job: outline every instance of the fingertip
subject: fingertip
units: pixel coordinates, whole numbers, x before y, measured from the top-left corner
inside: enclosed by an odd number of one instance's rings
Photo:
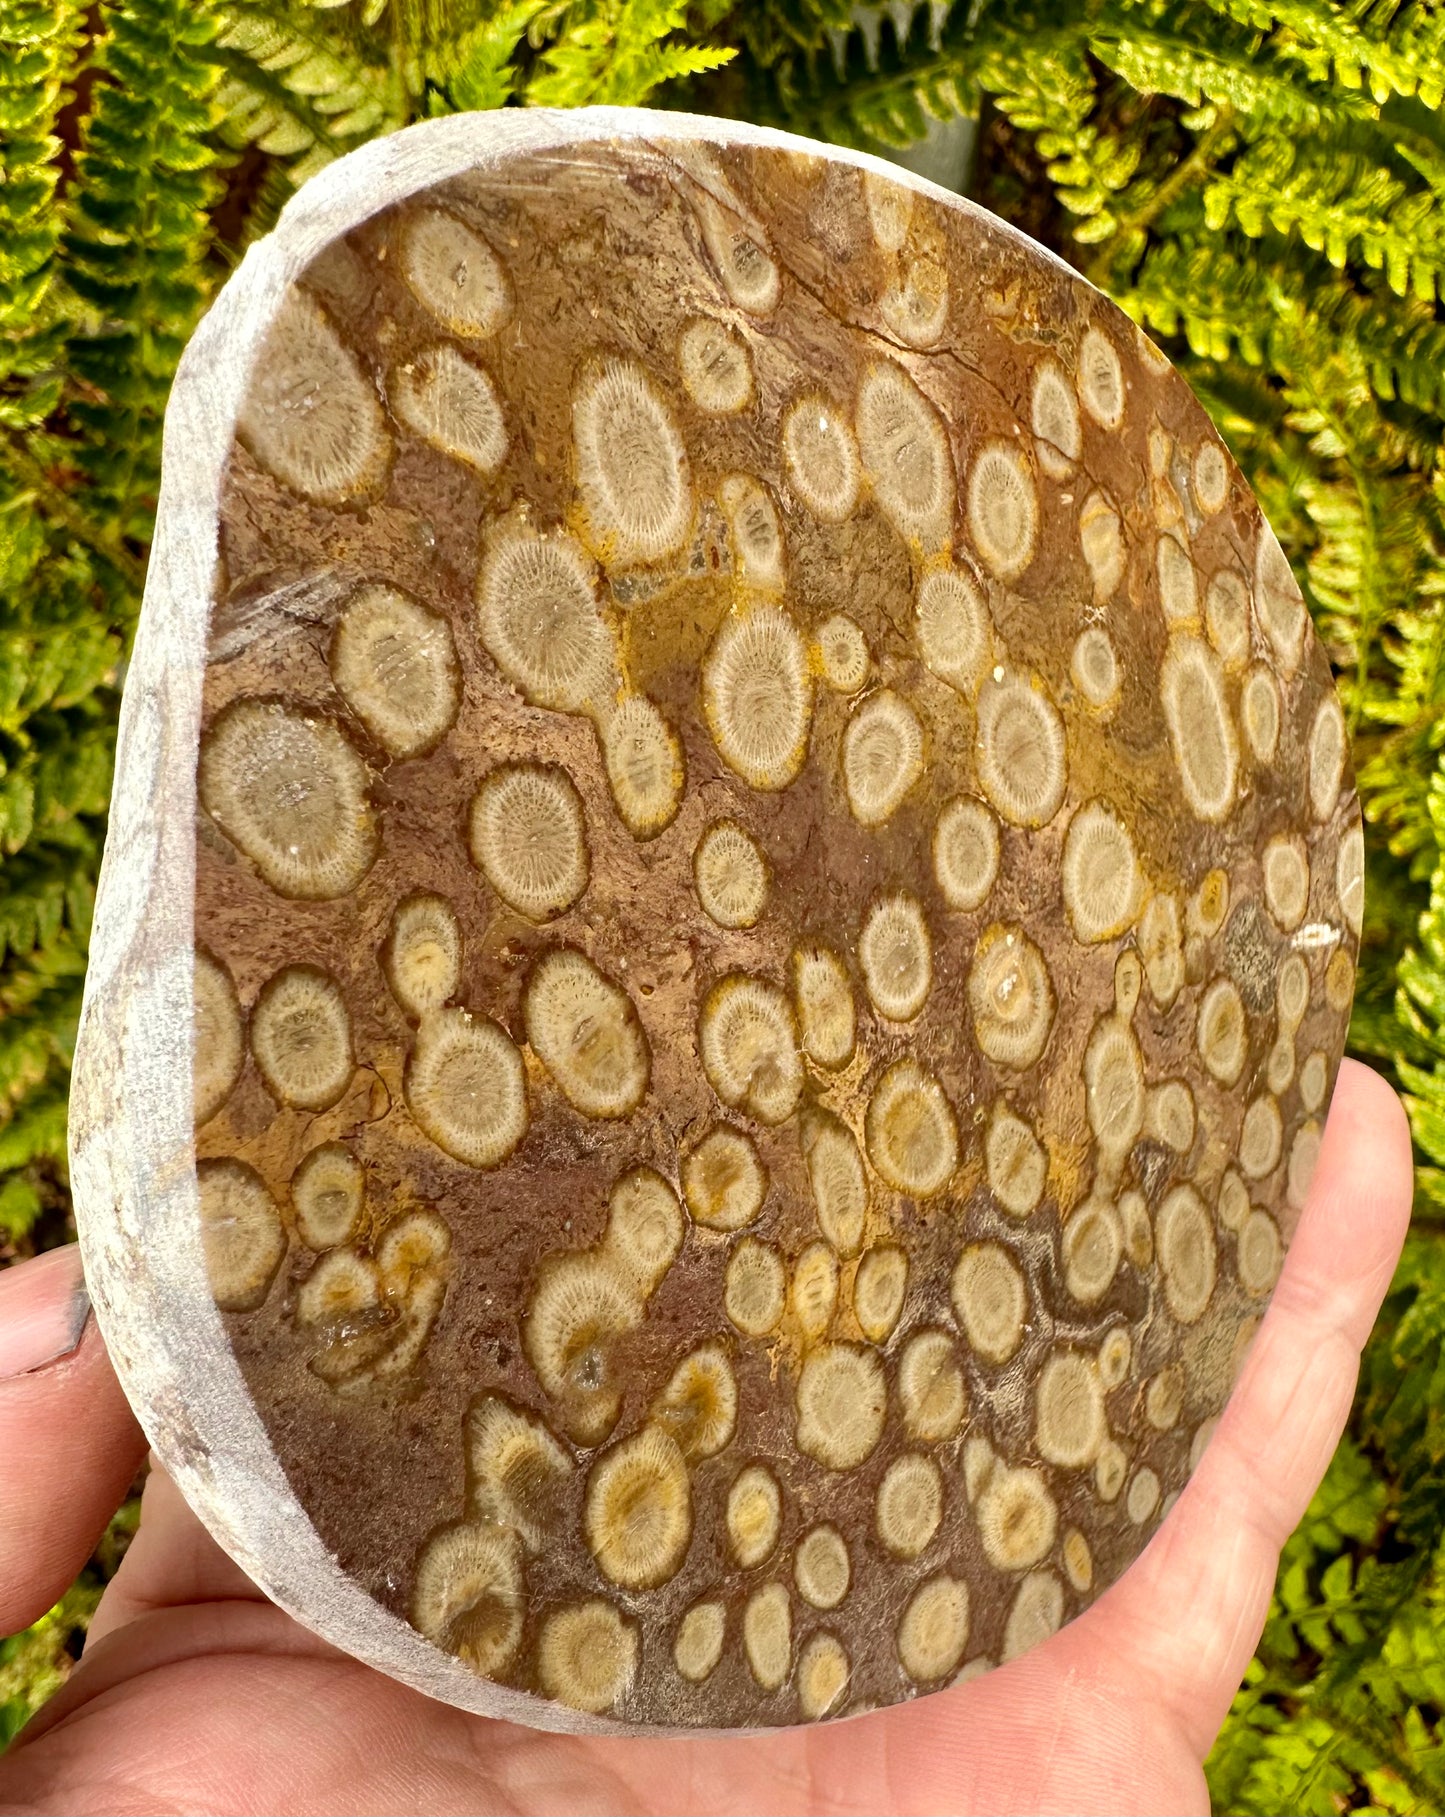
[[[0,1382],[31,1373],[71,1354],[82,1340],[91,1316],[90,1302],[83,1275],[78,1247],[72,1243],[0,1269]]]
[[[6,1462],[0,1477],[0,1633],[14,1633],[35,1620],[58,1599],[87,1559],[144,1458],[145,1442],[116,1378],[98,1328],[78,1294],[79,1270],[73,1251],[55,1253],[5,1270],[0,1309],[8,1340],[0,1357],[0,1455]]]
[[[1358,1352],[1367,1336],[1396,1265],[1408,1228],[1413,1196],[1413,1160],[1409,1127],[1400,1097],[1382,1076],[1358,1061],[1342,1061],[1314,1175],[1271,1307],[1276,1320],[1303,1313],[1313,1322],[1337,1325]]]
[[[1411,1133],[1404,1105],[1398,1093],[1379,1072],[1358,1060],[1347,1057],[1342,1060],[1326,1127],[1325,1143],[1359,1154],[1364,1165],[1380,1169],[1374,1186],[1402,1223],[1407,1222],[1413,1195],[1413,1159]]]

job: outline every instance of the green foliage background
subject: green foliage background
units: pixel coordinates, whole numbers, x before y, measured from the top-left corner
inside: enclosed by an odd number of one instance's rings
[[[980,118],[977,195],[1071,259],[1168,347],[1226,435],[1287,547],[1341,678],[1368,822],[1368,911],[1351,1046],[1406,1090],[1420,1162],[1416,1227],[1365,1368],[1353,1425],[1308,1518],[1288,1547],[1266,1634],[1210,1765],[1216,1808],[1233,1813],[1442,1812],[1445,1797],[1445,780],[1445,4],[1440,0],[974,0],[862,15],[846,0],[0,0],[0,1258],[64,1236],[66,1091],[108,791],[120,675],[139,601],[157,485],[162,411],[178,351],[227,272],[306,175],[361,141],[432,113],[508,105],[646,103],[747,117],[842,143],[897,148],[960,111]],[[90,1573],[35,1630],[0,1644],[0,1743],[60,1678],[124,1533],[123,1521]]]

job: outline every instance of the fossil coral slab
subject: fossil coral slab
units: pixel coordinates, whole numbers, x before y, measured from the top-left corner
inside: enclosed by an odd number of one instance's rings
[[[872,160],[713,121],[604,111],[437,121],[367,147],[310,183],[228,286],[186,355],[169,412],[157,546],[124,707],[116,794],[77,1069],[72,1159],[88,1269],[117,1366],[161,1456],[218,1537],[277,1599],[335,1642],[438,1697],[545,1726],[747,1727],[823,1719],[909,1698],[1015,1656],[1085,1608],[1146,1543],[1205,1445],[1300,1212],[1345,1031],[1360,924],[1363,849],[1339,706],[1289,565],[1205,414],[1156,348],[1067,268],[980,211]]]

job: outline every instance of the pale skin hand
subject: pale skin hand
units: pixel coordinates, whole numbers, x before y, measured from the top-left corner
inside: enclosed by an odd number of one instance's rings
[[[1398,1258],[1411,1202],[1410,1151],[1401,1107],[1386,1085],[1363,1067],[1346,1062],[1334,1099],[1317,1179],[1279,1285],[1221,1426],[1184,1494],[1139,1562],[1088,1613],[1024,1659],[977,1681],[858,1721],[743,1740],[585,1740],[553,1737],[465,1715],[407,1690],[334,1651],[279,1612],[217,1548],[162,1473],[151,1475],[139,1534],[99,1609],[82,1664],[0,1764],[0,1810],[31,1812],[697,1812],[1208,1813],[1202,1764],[1261,1631],[1281,1546],[1319,1483],[1348,1414],[1360,1353]],[[85,1557],[144,1451],[93,1325],[73,1357],[0,1384],[0,1633],[21,1627],[47,1607]]]

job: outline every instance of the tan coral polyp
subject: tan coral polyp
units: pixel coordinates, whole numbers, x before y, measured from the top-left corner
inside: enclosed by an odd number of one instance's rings
[[[288,486],[318,504],[336,505],[371,494],[382,483],[391,459],[391,443],[375,388],[317,300],[305,291],[294,288],[287,294],[267,333],[254,376],[239,410],[236,433],[261,465]]]
[[[1003,819],[1024,827],[1040,827],[1050,821],[1062,802],[1066,784],[1066,749],[1063,722],[1041,685],[1006,670],[1000,675],[991,674],[984,682],[977,702],[978,775],[989,800]]]
[[[726,1522],[731,1552],[737,1563],[745,1569],[755,1568],[771,1556],[777,1545],[781,1526],[781,1494],[775,1476],[762,1465],[752,1465],[743,1470],[734,1481],[727,1494]]]
[[[865,369],[857,394],[856,417],[859,454],[880,506],[901,536],[925,550],[937,549],[947,538],[954,483],[953,465],[945,429],[935,409],[900,365],[879,361]]]
[[[799,1593],[808,1604],[820,1610],[831,1610],[839,1606],[848,1594],[851,1580],[851,1565],[846,1542],[836,1528],[825,1524],[813,1528],[799,1541],[794,1557],[794,1577]]]
[[[724,1286],[723,1305],[729,1319],[744,1335],[760,1339],[771,1333],[782,1319],[786,1305],[786,1272],[780,1256],[772,1246],[751,1238],[745,1238],[734,1250],[728,1264]]]
[[[923,1443],[942,1443],[954,1437],[961,1427],[968,1406],[967,1390],[953,1338],[942,1330],[924,1330],[913,1335],[899,1358],[897,1383],[905,1428],[911,1438]]]
[[[509,1665],[520,1643],[523,1624],[522,1579],[515,1538],[504,1530],[488,1525],[458,1523],[433,1536],[418,1559],[411,1603],[411,1619],[424,1634],[486,1675],[497,1675]]]
[[[1021,1343],[1028,1304],[1028,1291],[1022,1271],[1008,1251],[996,1243],[979,1243],[965,1247],[955,1268],[952,1283],[953,1302],[960,1324],[973,1352],[993,1365],[1008,1362]]]
[[[680,1675],[691,1683],[703,1683],[716,1668],[722,1655],[726,1629],[726,1610],[720,1602],[705,1602],[691,1608],[679,1623],[674,1643],[674,1662]]]
[[[285,1252],[286,1242],[279,1209],[260,1175],[243,1163],[231,1160],[202,1161],[198,1167],[200,1229],[208,1284],[217,1305],[227,1311],[248,1311],[263,1301]]]
[[[893,1555],[906,1559],[916,1558],[929,1546],[943,1518],[945,1498],[943,1480],[936,1461],[922,1453],[906,1453],[890,1464],[879,1485],[875,1503],[875,1526],[880,1543]]]
[[[874,1351],[854,1344],[832,1343],[815,1348],[805,1360],[796,1387],[796,1441],[801,1452],[834,1471],[850,1470],[863,1462],[875,1450],[883,1431],[887,1402],[886,1378]]]
[[[264,986],[252,1011],[249,1030],[252,1054],[269,1090],[281,1105],[309,1111],[327,1110],[343,1096],[355,1067],[351,1022],[346,1003],[334,979],[313,965],[293,965],[278,971]]]
[[[400,238],[400,269],[417,299],[443,326],[462,338],[484,339],[496,334],[512,313],[511,285],[505,269],[487,241],[468,224],[443,208],[422,208],[405,218]]]
[[[297,1234],[309,1248],[318,1252],[350,1242],[358,1234],[364,1211],[365,1177],[363,1167],[353,1152],[341,1142],[325,1143],[307,1152],[291,1178],[291,1199]]]
[[[194,1121],[198,1128],[218,1112],[236,1084],[244,1062],[245,1048],[243,1023],[235,987],[228,973],[208,954],[198,949],[195,955],[193,1028],[193,1075]]]
[[[679,365],[683,382],[694,403],[707,414],[719,417],[744,410],[754,395],[754,379],[751,359],[744,339],[724,323],[699,316],[684,326],[679,342]]]
[[[502,408],[492,381],[484,369],[448,345],[440,345],[393,369],[388,387],[393,410],[407,428],[434,447],[488,478],[500,467],[508,450],[509,438]]]
[[[452,727],[462,695],[462,678],[449,623],[391,587],[362,587],[348,602],[331,639],[331,676],[344,701],[394,758],[413,758],[439,744]]]
[[[529,1115],[522,1058],[505,1031],[488,1018],[475,1017],[463,1009],[443,1009],[423,1015],[405,1073],[406,1099],[417,1124],[439,1148],[456,1159],[479,1168],[497,1167],[512,1154],[526,1133]]]
[[[541,1420],[514,1407],[498,1396],[481,1396],[468,1410],[466,1433],[469,1480],[469,1508],[475,1517],[495,1519],[516,1529],[530,1551],[540,1550],[557,1521],[559,1499],[565,1492],[574,1467],[571,1457]]]
[[[632,1687],[637,1672],[640,1644],[636,1626],[605,1599],[594,1598],[555,1610],[544,1620],[537,1646],[538,1679],[546,1696],[592,1715],[612,1711]]]
[[[866,988],[877,1013],[893,1022],[912,1022],[924,1008],[933,980],[933,945],[921,904],[910,894],[902,891],[877,898],[868,908],[858,935],[858,957]]]
[[[638,839],[652,839],[670,825],[680,807],[685,785],[685,767],[682,749],[674,731],[654,703],[641,694],[631,694],[602,713],[602,754],[613,801],[621,820]]]
[[[764,979],[733,973],[719,981],[704,999],[699,1024],[699,1051],[706,1076],[723,1105],[744,1110],[763,1124],[779,1124],[793,1114],[802,1089],[803,1075],[796,1044],[796,1029],[791,1007],[781,991]]]
[[[624,1118],[638,1107],[647,1089],[652,1064],[649,1046],[630,997],[582,953],[568,946],[547,951],[535,966],[527,984],[524,1006],[528,1043],[572,1105],[585,1116],[601,1119]]]
[[[348,736],[330,720],[274,700],[242,698],[221,711],[202,740],[196,785],[202,806],[275,891],[297,900],[333,900],[355,889],[375,861],[378,825],[369,799],[370,775]]]
[[[651,1425],[602,1454],[592,1468],[587,1485],[585,1521],[587,1542],[604,1576],[629,1591],[655,1588],[676,1574],[692,1532],[692,1504],[689,1478],[682,1454],[672,1439]]]
[[[971,701],[975,696],[993,655],[993,634],[988,609],[981,592],[971,575],[961,569],[931,569],[920,583],[916,600],[916,629],[919,652],[930,671]]]
[[[543,921],[567,910],[585,890],[591,871],[583,807],[573,781],[562,766],[508,763],[496,767],[483,781],[472,802],[470,821],[471,858],[503,901],[530,920]]]
[[[861,1243],[869,1205],[869,1189],[861,1155],[853,1131],[829,1113],[818,1112],[805,1121],[802,1132],[804,1158],[820,1231],[832,1246],[844,1256],[854,1253]]]
[[[607,1226],[603,1241],[603,1253],[644,1298],[651,1295],[676,1258],[684,1240],[684,1222],[677,1196],[668,1182],[654,1169],[645,1166],[629,1170],[616,1182],[609,1197]]]
[[[478,629],[484,648],[506,678],[533,704],[568,713],[601,706],[614,690],[615,652],[610,634],[598,611],[590,564],[584,551],[569,535],[541,536],[519,529],[502,535],[486,552],[477,583]]]
[[[816,1720],[831,1713],[842,1699],[850,1680],[850,1666],[847,1652],[834,1635],[824,1633],[812,1636],[805,1644],[800,1655],[797,1672],[800,1710],[807,1720]]]
[[[585,376],[573,399],[572,420],[578,487],[599,555],[614,563],[654,561],[678,549],[689,531],[693,508],[690,468],[685,447],[667,406],[641,366],[613,357]]]
[[[720,820],[708,826],[694,851],[693,870],[699,902],[709,917],[723,928],[740,929],[753,926],[764,911],[769,889],[769,875],[765,857],[746,829],[734,820]]]
[[[1033,1066],[1042,1054],[1054,1021],[1056,1002],[1050,971],[1040,950],[1018,924],[995,923],[980,937],[969,977],[968,992],[976,1039],[985,1056],[1001,1067],[1020,1070]]]
[[[720,1339],[703,1345],[680,1361],[653,1409],[653,1420],[674,1439],[685,1458],[691,1461],[716,1455],[730,1443],[736,1427],[738,1398],[735,1374],[726,1348]]]
[[[905,1250],[894,1244],[880,1244],[868,1250],[861,1258],[854,1276],[853,1291],[854,1313],[865,1336],[875,1344],[885,1344],[896,1326],[903,1306],[908,1276],[908,1256]]]
[[[920,1198],[929,1198],[945,1189],[959,1162],[958,1123],[953,1109],[938,1080],[912,1060],[902,1060],[889,1067],[875,1086],[868,1102],[866,1122],[868,1156],[884,1181],[899,1191]]]
[[[792,958],[792,979],[801,1046],[812,1060],[829,1069],[845,1066],[855,1052],[856,1014],[849,973],[838,955],[823,945],[811,944],[795,948]]]
[[[382,958],[390,990],[407,1014],[416,1019],[445,1006],[455,996],[459,985],[462,955],[460,927],[453,907],[441,897],[419,892],[398,903]]]
[[[867,698],[854,713],[843,739],[843,774],[848,804],[859,824],[870,828],[884,825],[896,812],[924,772],[924,738],[919,718],[905,699],[885,688]]]
[[[969,1637],[970,1600],[967,1582],[944,1572],[922,1583],[907,1603],[897,1629],[896,1648],[900,1663],[911,1680],[921,1684],[940,1680],[958,1669]]]
[[[717,1125],[683,1157],[681,1173],[684,1197],[694,1221],[712,1230],[736,1231],[753,1222],[761,1209],[767,1185],[766,1174],[750,1139],[743,1133],[726,1125]]]
[[[703,702],[708,724],[720,757],[742,780],[760,791],[779,791],[794,780],[806,759],[812,710],[812,688],[805,645],[791,618],[779,607],[762,604],[725,619],[708,650],[703,667]]]
[[[871,660],[865,637],[855,620],[843,613],[835,613],[821,624],[814,635],[824,681],[839,693],[849,695],[856,693],[868,678]]]
[[[522,1325],[523,1346],[536,1379],[555,1404],[560,1421],[577,1444],[596,1445],[610,1434],[622,1404],[615,1350],[620,1340],[640,1323],[645,1308],[630,1284],[605,1256],[590,1252],[556,1254],[544,1261],[532,1286]]]

